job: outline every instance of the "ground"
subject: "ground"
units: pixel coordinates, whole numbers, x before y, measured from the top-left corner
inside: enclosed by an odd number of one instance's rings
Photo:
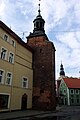
[[[41,111],[31,110],[19,111],[9,112],[3,113],[5,112],[1,113],[0,114],[0,120],[80,120],[80,106],[58,106],[56,111]]]

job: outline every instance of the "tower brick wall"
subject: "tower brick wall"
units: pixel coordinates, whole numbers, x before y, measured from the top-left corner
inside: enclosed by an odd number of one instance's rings
[[[44,29],[45,20],[42,18],[40,8],[40,3],[39,6],[38,14],[34,20],[33,22],[34,24],[34,28],[33,33],[29,33],[31,34],[27,37],[27,44],[34,50],[33,57],[33,101],[32,105],[33,103],[33,108],[36,109],[48,110],[52,110],[55,109],[56,105],[56,94],[55,90],[56,92],[55,81],[55,48],[52,42],[49,41]]]
[[[44,35],[34,36],[29,36],[27,40],[28,40],[27,44],[34,50],[33,57],[33,107],[34,109],[51,110],[55,109],[56,105],[56,101],[55,88],[55,48],[52,42],[49,41],[45,34]]]

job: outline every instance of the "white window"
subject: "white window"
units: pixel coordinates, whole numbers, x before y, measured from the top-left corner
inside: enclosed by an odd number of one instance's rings
[[[14,63],[14,55],[11,51],[9,54],[9,61],[10,63]]]
[[[25,77],[23,77],[22,80],[22,88],[28,88],[28,79]]]
[[[0,84],[2,84],[4,79],[4,71],[2,70],[0,70]]]
[[[64,95],[66,92],[65,88],[63,91]]]
[[[7,72],[6,79],[6,83],[7,85],[11,85],[12,81],[12,73],[11,72]]]
[[[74,90],[72,88],[70,91],[71,94],[74,94]]]
[[[15,47],[15,41],[13,40],[11,40],[11,45]]]
[[[3,38],[5,41],[9,41],[9,38],[7,34],[4,34]]]
[[[7,50],[4,48],[2,48],[1,51],[1,59],[2,59],[6,60],[7,54]]]
[[[77,88],[75,91],[76,94],[79,94],[79,90]]]

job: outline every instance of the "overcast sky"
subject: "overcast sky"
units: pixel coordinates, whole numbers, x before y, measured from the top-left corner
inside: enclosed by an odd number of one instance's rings
[[[59,77],[60,68],[61,60],[63,64],[66,76],[80,77],[80,72],[79,74],[80,68],[80,0],[41,0],[41,14],[43,17],[45,21],[45,30],[48,37],[50,41],[51,41],[54,43],[56,50],[56,76]],[[33,31],[33,21],[37,15],[38,13],[38,6],[39,0],[0,0],[0,20],[1,20],[16,33],[26,42],[26,41],[25,37],[29,35],[29,33]],[[24,32],[24,37],[23,35]]]

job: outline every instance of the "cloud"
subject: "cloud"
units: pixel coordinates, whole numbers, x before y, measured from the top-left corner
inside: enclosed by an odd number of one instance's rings
[[[80,51],[79,53],[80,45],[80,0],[41,0],[41,14],[46,22],[45,25],[46,34],[47,33],[49,38],[52,39],[53,42],[56,48],[56,65],[57,77],[59,73],[59,68],[62,60],[67,74],[72,76],[76,75],[79,76],[78,72],[80,67]],[[12,30],[16,32],[21,38],[23,38],[29,35],[30,34],[28,33],[33,31],[33,21],[38,13],[38,5],[39,1],[37,0],[0,0],[0,19],[6,24],[10,27],[11,25]],[[25,41],[26,41],[26,39],[22,39]],[[24,32],[24,37],[23,35]]]
[[[68,75],[69,77],[69,75],[73,76],[71,75],[75,76],[76,74],[79,75],[80,61],[79,63],[80,59],[80,44],[79,39],[80,41],[79,37],[80,39],[79,31],[78,33],[70,32],[69,33],[59,34],[61,35],[56,35],[58,41],[54,44],[58,45],[56,46],[57,50],[57,52],[56,52],[58,64],[56,65],[60,66],[61,62],[61,60],[62,60],[66,70],[66,72]],[[58,70],[59,72],[59,68],[57,68]],[[75,74],[74,72],[75,70],[76,72]],[[72,72],[73,71],[73,74]]]
[[[1,0],[0,7],[0,19],[4,18],[5,16],[6,5],[3,0]]]
[[[75,32],[69,32],[67,33],[67,32],[59,35],[57,35],[57,39],[61,42],[63,43],[72,49],[76,48],[80,48],[80,44],[78,40],[76,39],[77,35],[76,36]]]

